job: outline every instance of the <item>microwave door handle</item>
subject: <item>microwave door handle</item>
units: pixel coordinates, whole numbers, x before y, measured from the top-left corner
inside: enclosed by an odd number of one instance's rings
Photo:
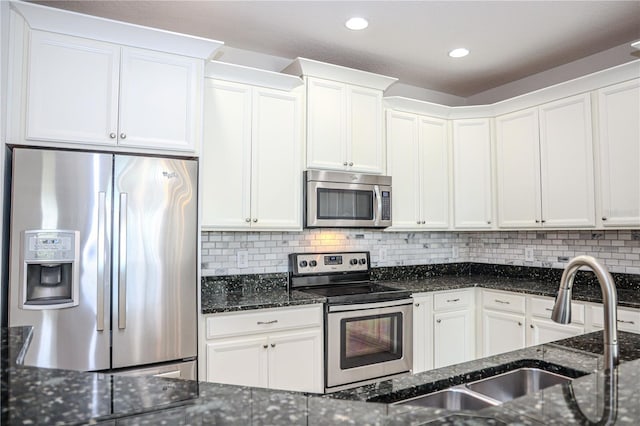
[[[373,219],[375,224],[378,224],[379,222],[378,216],[382,217],[382,200],[380,192],[380,189],[378,185],[374,185],[374,196],[376,200],[377,204],[377,209],[374,210],[374,215]]]

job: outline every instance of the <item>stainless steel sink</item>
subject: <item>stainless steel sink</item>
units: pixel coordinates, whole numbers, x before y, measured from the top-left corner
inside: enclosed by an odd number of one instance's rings
[[[546,388],[558,384],[567,383],[573,379],[555,373],[535,368],[520,368],[515,370],[495,376],[483,379],[466,385],[470,390],[480,393],[500,402],[505,402]]]
[[[478,410],[492,406],[498,405],[499,401],[492,401],[488,398],[484,398],[482,395],[477,395],[462,387],[458,386],[433,393],[427,395],[423,395],[396,403],[395,405],[412,405],[416,406],[442,408],[449,410]]]

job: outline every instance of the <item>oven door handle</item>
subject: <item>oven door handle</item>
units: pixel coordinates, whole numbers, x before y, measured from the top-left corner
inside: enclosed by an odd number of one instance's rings
[[[410,306],[413,302],[413,299],[403,299],[399,300],[371,303],[360,304],[338,305],[329,305],[328,312],[341,312],[381,308],[400,306],[409,304]]]

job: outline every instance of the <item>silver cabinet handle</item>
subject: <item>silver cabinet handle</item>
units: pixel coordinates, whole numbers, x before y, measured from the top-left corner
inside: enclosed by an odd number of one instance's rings
[[[456,298],[454,299],[450,299],[446,300],[447,303],[451,303],[460,301],[460,298]]]
[[[510,304],[510,302],[508,301],[504,301],[499,299],[495,299],[493,300],[497,303],[504,304]]]
[[[120,138],[122,139],[126,139],[127,136],[126,133],[122,132],[121,134],[120,132]]]
[[[629,321],[625,320],[617,319],[617,322],[625,324],[630,324],[632,325],[636,323],[633,321]]]
[[[275,343],[271,343],[271,347],[274,348],[276,347],[276,344]]]
[[[348,164],[349,163],[345,161],[344,163],[343,161],[343,166],[347,166]]]
[[[349,162],[349,166],[353,166],[355,164],[353,162]]]
[[[245,217],[245,222],[249,223],[250,221],[251,223],[251,219],[247,217],[246,219]]]
[[[269,321],[259,321],[258,320],[257,325],[262,325],[273,324],[278,322],[278,320],[273,320]]]
[[[253,220],[254,223],[258,222],[258,220],[259,219],[255,218]]]
[[[442,320],[441,319],[437,319],[436,321],[437,323],[441,323]]]
[[[105,257],[106,249],[105,245],[106,239],[106,192],[98,192],[98,213],[97,256],[97,306],[96,313],[97,331],[104,331],[104,310],[105,280],[105,265],[106,261]]]
[[[119,266],[118,289],[118,328],[122,329],[126,328],[126,281],[127,259],[127,246],[126,242],[127,238],[127,193],[120,193],[119,226]]]
[[[115,139],[117,135],[116,134],[115,132],[111,132],[109,135],[109,136],[111,139]]]

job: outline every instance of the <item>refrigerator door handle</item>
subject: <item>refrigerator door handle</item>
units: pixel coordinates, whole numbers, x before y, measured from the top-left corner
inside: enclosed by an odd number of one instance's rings
[[[97,331],[104,331],[104,312],[105,280],[105,262],[106,212],[106,192],[98,192],[98,232],[97,255],[97,307],[96,311]]]
[[[126,329],[126,280],[127,258],[127,197],[128,193],[120,193],[120,199],[119,222],[119,262],[118,295],[118,329]]]

